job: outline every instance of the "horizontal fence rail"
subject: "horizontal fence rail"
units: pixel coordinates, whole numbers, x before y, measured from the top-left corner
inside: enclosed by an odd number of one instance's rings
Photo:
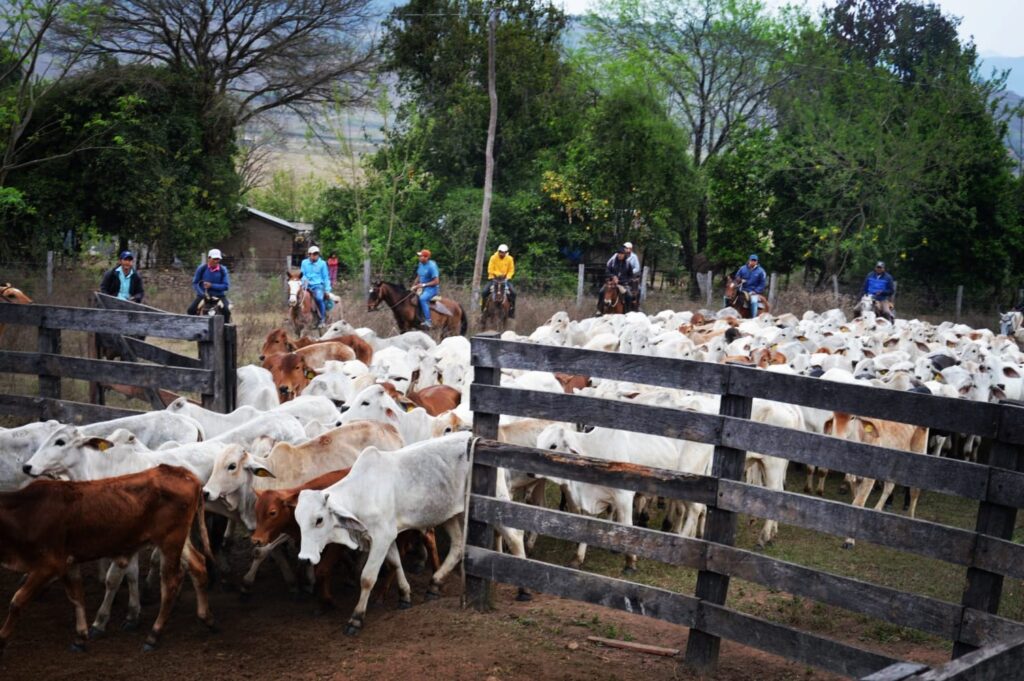
[[[714,667],[721,637],[850,677],[876,679],[931,678],[937,671],[732,610],[725,605],[730,578],[737,578],[954,641],[954,655],[978,655],[1011,638],[1024,636],[1024,624],[996,615],[1004,576],[1024,579],[1024,547],[1010,541],[1017,509],[1024,506],[1024,477],[1020,444],[1024,443],[1024,410],[1017,404],[984,404],[771,373],[747,367],[536,345],[478,336],[471,341],[476,376],[470,395],[476,440],[467,549],[467,592],[478,607],[486,605],[487,584],[493,580],[668,620],[691,628],[686,660],[699,667]],[[859,539],[966,568],[966,588],[959,604],[885,587],[732,547],[739,513],[845,538]],[[979,502],[977,526],[969,530],[741,482],[747,451],[871,478],[896,482]],[[494,472],[501,467],[560,481],[572,480],[708,505],[707,527],[701,540],[495,499]],[[611,428],[714,445],[713,475],[693,475],[497,442],[499,414]],[[986,463],[969,463],[863,444],[750,420],[753,399],[763,399],[978,435],[992,443]],[[699,571],[695,597],[493,552],[491,528],[498,525],[588,544]],[[722,395],[718,414],[499,386],[502,368],[567,373]],[[1003,678],[965,675],[933,678]]]
[[[48,329],[147,336],[194,341],[209,341],[211,337],[210,318],[144,311],[113,310],[36,305],[0,305],[0,323],[31,326]]]

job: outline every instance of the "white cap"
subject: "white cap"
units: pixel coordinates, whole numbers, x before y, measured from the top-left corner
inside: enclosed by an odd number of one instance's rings
[[[507,253],[509,249],[507,245],[506,244],[502,244],[498,246],[497,250],[500,252],[505,252]]]
[[[320,249],[316,246],[314,245],[315,246],[310,246],[307,252],[307,254],[319,253]]]
[[[632,243],[627,241],[623,245],[624,248],[631,249],[633,248],[633,244]]]
[[[219,249],[213,248],[208,253],[208,258],[217,259],[222,259],[222,254]]]

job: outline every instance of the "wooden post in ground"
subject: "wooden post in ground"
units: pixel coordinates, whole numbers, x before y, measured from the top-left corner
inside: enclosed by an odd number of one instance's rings
[[[959,322],[961,318],[962,307],[963,291],[964,288],[962,284],[957,287],[956,298],[955,321]]]
[[[711,309],[713,293],[712,286],[713,288],[713,271],[709,270],[706,274],[706,308]]]
[[[228,397],[226,389],[224,337],[224,318],[220,314],[210,317],[209,340],[199,342],[199,358],[204,369],[213,371],[214,377],[212,393],[202,393],[202,407],[222,413],[227,413]]]
[[[478,610],[489,610],[492,606],[492,584],[490,580],[466,575],[465,592],[465,603]],[[495,496],[497,468],[474,463],[469,481],[472,493],[491,497]],[[492,550],[494,545],[494,529],[485,522],[470,518],[467,528],[466,544]],[[475,411],[473,415],[473,435],[497,441],[500,415]],[[473,387],[477,385],[500,386],[501,369],[497,367],[478,367],[474,368],[474,381],[471,387],[471,399]],[[498,338],[498,333],[488,332],[479,336],[493,338]]]
[[[711,671],[717,666],[721,639],[702,630],[701,626],[704,616],[702,611],[698,611],[697,625],[691,628],[685,656],[686,663],[700,672]],[[708,506],[704,540],[729,546],[734,545],[737,519],[735,513]],[[746,457],[745,451],[717,445],[714,450],[712,476],[719,479],[740,480],[744,472]],[[730,578],[726,575],[702,569],[698,574],[695,594],[697,598],[715,605],[725,605]],[[729,394],[729,378],[735,371],[756,370],[731,365],[725,377],[720,406],[719,415],[747,419],[751,416],[752,398]]]
[[[52,296],[53,290],[54,257],[54,252],[51,250],[47,252],[46,277],[46,287],[47,297]]]
[[[37,352],[55,355],[61,355],[61,329],[47,328],[40,326],[38,330],[38,337]],[[61,399],[61,377],[41,374],[38,377],[39,397]]]
[[[646,293],[650,275],[650,266],[643,266],[639,292],[640,303],[644,302],[646,299]]]
[[[774,310],[776,302],[776,289],[777,275],[773,272],[770,276],[768,303],[769,309]]]
[[[581,263],[578,266],[578,272],[577,291],[576,304],[577,308],[582,307],[583,300],[585,277],[585,265]]]
[[[839,295],[838,280],[837,275],[832,275],[831,279],[832,283],[834,304],[838,306],[839,302]]]
[[[363,295],[368,297],[371,287],[371,259],[368,257],[363,260]]]

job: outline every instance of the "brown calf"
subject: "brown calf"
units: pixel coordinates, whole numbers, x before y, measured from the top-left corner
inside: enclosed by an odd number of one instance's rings
[[[278,390],[280,403],[289,401],[302,392],[316,374],[303,357],[294,352],[290,352],[268,356],[261,365],[270,372],[275,385]]]
[[[368,365],[372,363],[373,353],[373,347],[359,336],[351,334],[325,340],[314,340],[304,336],[298,339],[291,339],[284,329],[278,328],[270,332],[266,338],[259,357],[261,362],[272,356],[295,351],[309,346],[330,343],[341,343],[349,347],[354,352],[354,357]]]
[[[75,611],[75,636],[72,648],[82,651],[88,632],[83,589],[78,564],[107,557],[125,562],[144,545],[152,544],[161,551],[161,606],[144,648],[155,649],[183,580],[182,559],[184,555],[196,592],[198,617],[210,627],[214,626],[206,594],[207,574],[204,555],[212,560],[204,519],[201,482],[184,468],[161,465],[143,472],[95,481],[74,482],[39,480],[19,491],[0,495],[0,564],[15,571],[28,573],[25,581],[12,598],[7,618],[0,632],[0,652],[7,643],[19,614],[41,588],[55,578],[61,578]],[[201,539],[202,556],[189,543],[189,531],[195,525]]]
[[[568,394],[574,394],[575,390],[591,386],[591,380],[589,376],[560,373],[557,372],[553,374],[562,387],[563,391]]]
[[[383,381],[379,383],[390,397],[400,405],[408,410],[418,407],[424,408],[431,416],[436,416],[454,409],[461,403],[461,392],[451,386],[441,385],[430,386],[418,391],[411,390],[404,394],[400,393],[392,383],[387,381]]]

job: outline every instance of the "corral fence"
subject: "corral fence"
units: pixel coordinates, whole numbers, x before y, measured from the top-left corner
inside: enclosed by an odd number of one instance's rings
[[[845,643],[746,614],[725,605],[731,577],[951,640],[955,659],[979,648],[985,664],[1024,664],[1024,646],[989,647],[1024,636],[1024,624],[997,615],[1004,577],[1024,578],[1024,546],[1010,542],[1018,508],[1024,506],[1024,476],[1021,472],[1024,419],[1023,405],[977,403],[764,372],[748,367],[535,345],[485,335],[472,338],[474,432],[477,436],[465,557],[468,601],[479,608],[489,608],[491,580],[661,619],[690,628],[685,661],[700,670],[715,667],[721,637],[852,678],[900,679],[927,672],[926,678],[1009,678],[996,676],[949,676]],[[894,589],[769,557],[734,547],[738,512],[841,537],[849,537],[966,567],[962,601],[958,604]],[[795,493],[774,491],[742,482],[747,451],[961,497],[979,502],[975,531],[971,531]],[[494,498],[496,467],[708,504],[704,539],[694,539]],[[683,474],[496,442],[501,414],[607,427],[714,444],[713,471],[709,476]],[[882,448],[751,421],[752,401],[758,398],[978,435],[985,438],[984,463],[973,463]],[[695,593],[690,595],[495,552],[493,526],[497,524],[699,570]],[[721,395],[718,415],[587,397],[500,387],[501,369],[561,372]]]
[[[0,373],[31,374],[38,376],[38,395],[0,394],[0,414],[35,420],[55,419],[67,423],[88,423],[141,413],[137,410],[105,406],[104,385],[138,387],[153,409],[162,409],[166,400],[161,391],[199,393],[203,407],[224,413],[234,410],[236,387],[236,328],[224,324],[223,317],[192,316],[168,313],[148,306],[96,293],[95,308],[0,304],[0,324],[36,327],[38,331],[37,352],[0,350]],[[61,334],[65,331],[94,333],[96,357],[75,357],[62,354]],[[86,380],[95,385],[91,392],[95,404],[62,399],[62,378]],[[181,354],[145,341],[145,337],[191,341],[198,345],[198,357]],[[117,355],[121,361],[97,358]]]

